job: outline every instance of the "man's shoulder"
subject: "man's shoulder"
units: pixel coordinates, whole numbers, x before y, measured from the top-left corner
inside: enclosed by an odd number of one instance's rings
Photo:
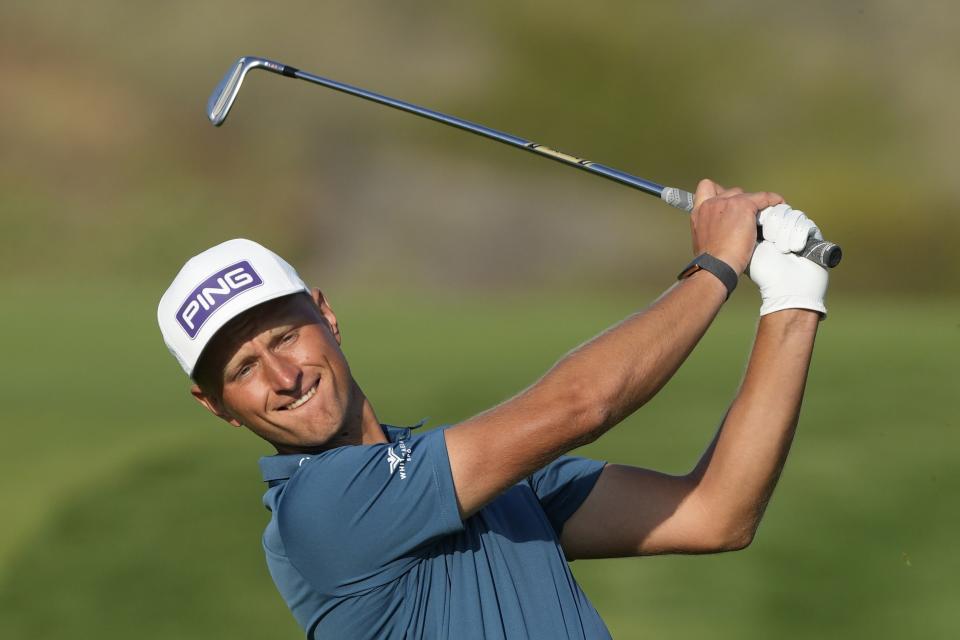
[[[404,485],[415,474],[432,474],[438,457],[446,455],[441,428],[414,434],[411,429],[385,426],[388,441],[383,443],[341,446],[295,459],[296,469],[291,469],[280,499],[285,509],[294,508],[306,501],[312,508],[324,503],[365,500],[370,496],[378,495],[388,484]],[[288,460],[287,465],[293,464],[293,460]]]

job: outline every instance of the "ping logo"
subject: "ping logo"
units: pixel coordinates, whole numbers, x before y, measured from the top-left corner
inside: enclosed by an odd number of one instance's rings
[[[208,318],[225,303],[240,293],[263,284],[262,279],[247,261],[240,261],[212,275],[196,287],[180,307],[177,313],[177,321],[191,339],[195,338]]]

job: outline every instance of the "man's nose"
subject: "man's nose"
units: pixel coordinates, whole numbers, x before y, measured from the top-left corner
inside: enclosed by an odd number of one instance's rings
[[[264,363],[268,379],[276,391],[299,391],[299,386],[301,378],[301,370],[299,366],[285,357],[274,353],[269,353],[264,359]]]

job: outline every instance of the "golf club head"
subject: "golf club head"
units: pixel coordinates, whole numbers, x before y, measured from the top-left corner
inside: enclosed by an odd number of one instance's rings
[[[216,87],[210,97],[207,104],[207,115],[213,125],[218,126],[222,125],[235,101],[241,85],[248,71],[253,69],[262,68],[275,73],[285,74],[287,66],[264,58],[245,56],[238,59],[236,63],[230,68]]]

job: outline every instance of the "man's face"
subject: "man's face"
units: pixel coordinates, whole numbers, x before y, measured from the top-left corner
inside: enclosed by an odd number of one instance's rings
[[[284,452],[327,448],[331,443],[351,439],[351,427],[358,412],[356,387],[339,344],[340,338],[335,316],[319,292],[315,290],[313,296],[298,294],[260,305],[228,324],[209,345],[203,356],[212,376],[217,376],[221,393],[195,386],[192,392],[204,406],[234,426],[245,426]]]

